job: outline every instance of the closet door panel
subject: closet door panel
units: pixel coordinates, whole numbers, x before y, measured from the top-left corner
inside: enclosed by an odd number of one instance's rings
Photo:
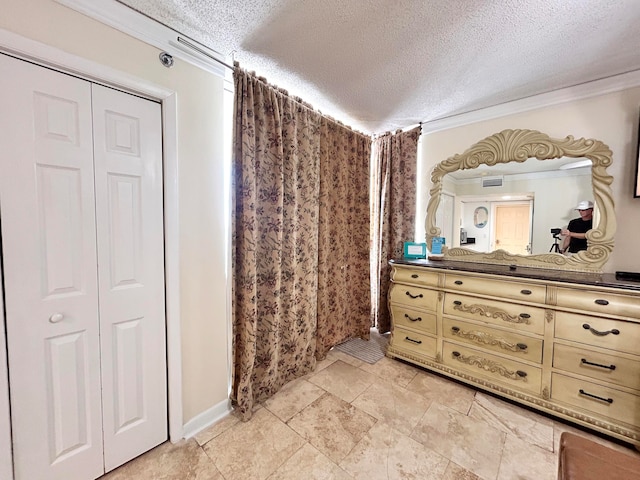
[[[2,240],[14,458],[16,479],[94,479],[103,472],[99,334],[96,265],[96,250],[91,112],[91,85],[87,82],[0,54],[0,143],[3,147],[0,159],[0,212],[2,223]]]
[[[98,242],[98,263],[101,329],[104,420],[105,466],[108,471],[166,440],[167,432],[165,320],[164,303],[164,253],[163,246],[161,105],[111,89],[93,85],[96,182],[96,207]]]

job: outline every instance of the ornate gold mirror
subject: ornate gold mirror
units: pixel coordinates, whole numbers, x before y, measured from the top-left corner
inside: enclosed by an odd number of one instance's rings
[[[440,236],[441,228],[435,224],[440,203],[445,175],[464,170],[472,169],[485,170],[489,167],[516,162],[521,164],[530,159],[545,161],[564,158],[581,160],[591,164],[591,176],[592,194],[595,205],[594,227],[586,233],[588,248],[569,257],[555,252],[527,255],[510,253],[500,248],[487,252],[479,252],[469,248],[445,246],[441,258],[463,262],[486,263],[591,272],[600,272],[613,249],[616,224],[613,199],[610,185],[613,179],[606,170],[612,161],[612,152],[603,142],[593,139],[575,139],[571,136],[561,139],[554,139],[540,132],[532,130],[504,130],[473,145],[463,153],[452,156],[435,166],[431,175],[431,185],[426,221],[426,242],[429,247],[434,237]],[[477,208],[473,222],[484,227],[486,212]]]

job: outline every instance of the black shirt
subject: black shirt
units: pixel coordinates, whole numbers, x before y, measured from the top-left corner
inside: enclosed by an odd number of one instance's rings
[[[586,220],[582,220],[582,218],[577,218],[570,221],[567,228],[570,232],[577,233],[586,233],[587,231],[592,229],[592,219]],[[570,237],[570,242],[568,247],[568,251],[572,253],[576,253],[582,250],[587,250],[587,241],[586,239]]]

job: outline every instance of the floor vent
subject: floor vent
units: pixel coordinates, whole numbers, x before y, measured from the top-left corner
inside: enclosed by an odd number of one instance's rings
[[[501,176],[496,176],[492,177],[484,177],[481,179],[483,188],[487,187],[491,187],[502,186],[503,184],[503,177]]]

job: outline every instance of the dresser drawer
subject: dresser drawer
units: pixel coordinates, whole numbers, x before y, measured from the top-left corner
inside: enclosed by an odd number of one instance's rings
[[[640,324],[624,321],[563,312],[556,312],[555,331],[555,337],[612,350],[636,354],[640,352]]]
[[[606,354],[572,346],[555,344],[554,349],[553,364],[554,368],[590,377],[602,382],[606,382],[640,390],[640,362],[610,354]]]
[[[564,403],[580,409],[588,411],[598,415],[633,425],[638,425],[638,412],[640,412],[640,398],[632,394],[620,391],[614,388],[558,374],[553,372],[552,381],[551,400]]]
[[[423,288],[398,284],[392,284],[390,292],[390,299],[391,303],[396,303],[415,308],[424,308],[432,311],[436,310],[438,295],[438,291]]]
[[[621,295],[609,293],[576,290],[565,288],[557,288],[556,304],[561,307],[575,308],[599,315],[612,315],[636,318],[640,318],[640,295]]]
[[[544,309],[540,308],[497,301],[448,293],[446,292],[444,302],[444,314],[477,320],[536,334],[544,334]]]
[[[542,351],[543,343],[542,339],[529,337],[513,332],[506,331],[485,326],[478,325],[445,317],[443,320],[443,336],[448,339],[471,344],[476,346],[514,356],[515,357],[537,363],[542,363]]]
[[[392,281],[400,283],[406,283],[437,287],[438,283],[438,273],[423,270],[425,269],[396,266],[394,266],[392,272]]]
[[[417,310],[406,307],[402,305],[391,304],[391,309],[392,317],[394,327],[409,327],[426,333],[436,335],[436,314],[433,312],[427,312],[423,310]]]
[[[435,337],[430,336],[412,331],[399,327],[394,327],[391,340],[391,346],[398,351],[405,351],[408,353],[414,353],[428,357],[435,358],[437,341]]]
[[[507,384],[515,389],[539,395],[541,387],[541,368],[535,367],[490,354],[490,353],[454,344],[445,341],[443,347],[443,363],[452,368],[469,372],[474,376],[485,378],[498,383]]]
[[[546,286],[518,282],[514,282],[452,274],[447,273],[445,277],[445,288],[452,290],[457,290],[466,293],[474,293],[517,300],[525,302],[539,303],[544,304],[546,295]]]

